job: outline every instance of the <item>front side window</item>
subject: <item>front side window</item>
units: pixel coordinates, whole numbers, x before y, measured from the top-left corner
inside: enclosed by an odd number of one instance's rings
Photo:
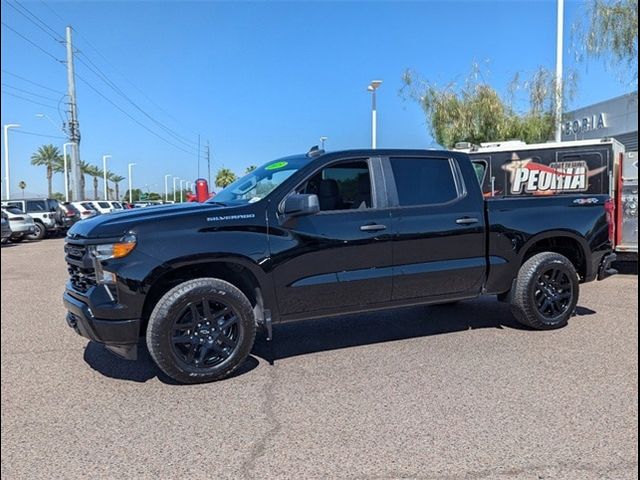
[[[308,163],[309,157],[290,157],[270,162],[265,164],[227,186],[211,199],[207,201],[210,203],[218,203],[226,205],[239,205],[256,202],[263,199],[272,192],[282,183],[288,178]]]
[[[336,163],[328,166],[315,174],[298,189],[298,193],[309,194],[317,194],[319,201],[320,211],[364,209],[372,207],[371,182],[368,163],[363,160]]]
[[[448,202],[458,197],[458,191],[450,162],[445,158],[391,158],[390,161],[395,181],[400,206],[410,206],[438,204]]]

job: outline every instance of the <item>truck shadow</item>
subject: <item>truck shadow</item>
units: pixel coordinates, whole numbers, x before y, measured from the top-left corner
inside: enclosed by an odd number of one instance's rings
[[[528,330],[535,334],[536,330],[519,324],[510,312],[510,307],[491,298],[481,299],[453,304],[403,308],[388,311],[304,321],[274,326],[273,341],[266,342],[264,335],[257,337],[252,353],[271,364],[275,361],[296,356],[351,347],[423,337],[485,328]],[[597,313],[590,309],[578,306],[574,317],[568,321],[574,321],[581,316],[591,315]]]
[[[371,313],[310,320],[274,326],[273,341],[267,342],[262,332],[258,333],[254,347],[248,359],[230,378],[245,374],[257,367],[260,359],[271,364],[278,360],[307,354],[373,344],[485,328],[533,330],[516,323],[507,305],[487,298],[450,305],[413,307]],[[155,365],[144,345],[138,346],[138,360],[133,362],[122,359],[109,352],[100,343],[88,342],[83,358],[91,368],[107,377],[138,382],[145,382],[156,377],[164,383],[174,385],[179,384],[167,376]],[[575,316],[570,321],[576,321],[581,316],[591,315],[597,312],[584,307],[578,307]]]

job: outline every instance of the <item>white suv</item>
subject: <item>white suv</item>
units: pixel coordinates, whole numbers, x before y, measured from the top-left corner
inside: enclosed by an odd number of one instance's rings
[[[35,225],[35,233],[28,235],[25,237],[32,240],[39,240],[45,237],[49,233],[56,233],[60,227],[56,221],[56,212],[59,205],[58,201],[54,199],[10,199],[1,201],[2,206],[8,206],[15,207],[33,218]]]

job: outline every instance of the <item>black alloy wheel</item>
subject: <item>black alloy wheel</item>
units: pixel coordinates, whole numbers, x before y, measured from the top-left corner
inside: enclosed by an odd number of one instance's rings
[[[185,307],[174,323],[172,331],[172,345],[175,356],[187,367],[208,368],[218,365],[227,359],[238,346],[238,316],[231,307],[220,302],[206,298],[201,301],[191,303]]]
[[[570,306],[573,295],[573,287],[567,272],[564,269],[553,267],[540,274],[537,279],[537,287],[533,290],[534,298],[537,309],[540,314],[547,319],[552,321],[565,313]]]

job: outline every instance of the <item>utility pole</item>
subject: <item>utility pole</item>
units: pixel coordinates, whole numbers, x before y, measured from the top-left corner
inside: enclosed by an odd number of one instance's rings
[[[200,141],[200,134],[198,134],[198,143],[197,150],[198,148],[197,157],[197,171],[198,179],[200,176],[200,148],[201,150]]]
[[[556,55],[556,74],[555,85],[556,89],[555,104],[555,119],[556,123],[555,142],[561,142],[562,138],[563,83],[563,34],[564,12],[564,0],[557,0],[557,32]]]
[[[81,176],[79,147],[80,137],[79,125],[77,117],[77,110],[75,86],[74,61],[74,55],[72,41],[71,26],[66,26],[66,33],[67,67],[68,94],[69,98],[69,143],[73,144],[71,151],[71,164],[72,196],[74,201],[85,200],[80,187],[80,180]]]
[[[207,142],[206,148],[207,164],[207,180],[208,188],[210,189],[211,182],[211,178],[210,157],[210,147],[208,139]]]

